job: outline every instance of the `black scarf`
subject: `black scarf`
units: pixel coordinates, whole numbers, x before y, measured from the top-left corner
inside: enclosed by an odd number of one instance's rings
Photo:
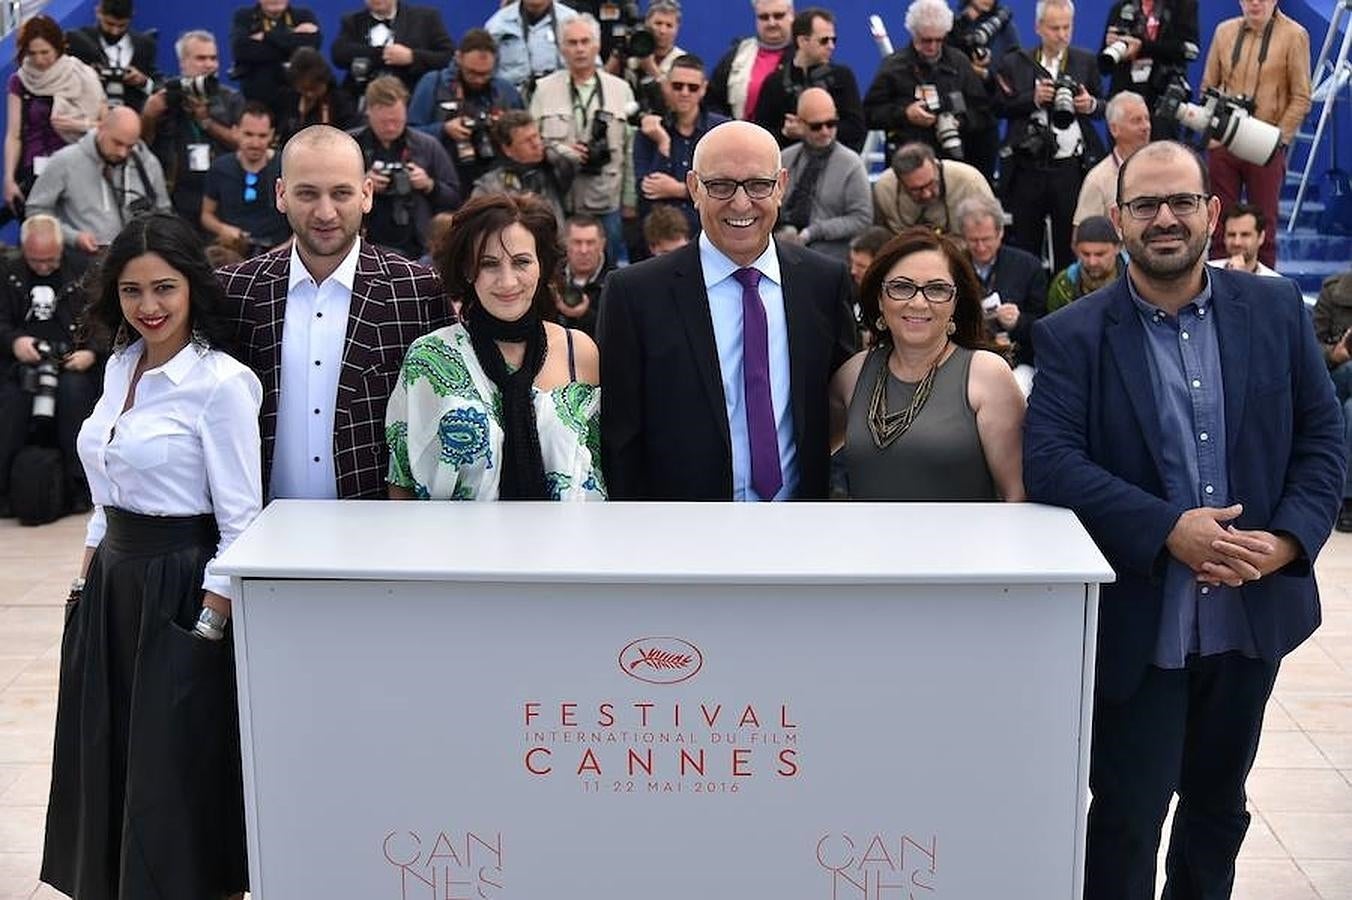
[[[824,148],[817,148],[802,142],[800,160],[805,160],[806,164],[801,170],[795,173],[794,186],[784,203],[783,221],[801,230],[809,226],[811,217],[812,202],[817,192],[817,184],[826,167],[834,147],[834,142]]]
[[[533,310],[514,322],[506,322],[492,316],[478,302],[470,304],[464,314],[464,323],[479,363],[499,391],[502,404],[502,426],[505,434],[499,484],[499,500],[540,500],[549,499],[531,392],[533,381],[543,367],[547,351],[547,341],[543,322]],[[525,356],[520,369],[510,371],[497,345],[498,341],[525,344]]]

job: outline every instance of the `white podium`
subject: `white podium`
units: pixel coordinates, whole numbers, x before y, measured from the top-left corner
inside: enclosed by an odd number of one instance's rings
[[[216,564],[238,581],[234,613],[252,890],[259,900],[526,898],[530,900],[669,900],[761,898],[780,900],[1045,900],[1080,897],[1098,585],[1114,576],[1071,513],[1032,505],[367,503],[275,502]]]

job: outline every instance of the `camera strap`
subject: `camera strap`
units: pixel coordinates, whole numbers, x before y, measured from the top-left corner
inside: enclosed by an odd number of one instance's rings
[[[1271,39],[1278,11],[1274,9],[1273,13],[1268,22],[1262,34],[1254,76],[1254,86],[1253,93],[1245,96],[1254,97],[1261,83],[1261,69],[1267,58]],[[1239,62],[1247,31],[1242,21],[1233,49],[1230,63],[1232,75],[1235,71]]]
[[[594,102],[598,111],[605,108],[605,101],[601,77],[599,71],[594,74],[592,91],[584,101],[571,77],[569,79],[569,89],[575,123],[580,132],[585,132],[589,126],[589,111]]]

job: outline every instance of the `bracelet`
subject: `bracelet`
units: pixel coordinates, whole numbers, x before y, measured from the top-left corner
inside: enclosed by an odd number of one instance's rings
[[[67,603],[73,603],[80,600],[87,580],[83,577],[77,577],[72,581],[67,599]]]
[[[201,610],[194,628],[195,633],[208,640],[216,641],[224,638],[224,629],[228,620],[226,616],[209,607],[204,605]]]

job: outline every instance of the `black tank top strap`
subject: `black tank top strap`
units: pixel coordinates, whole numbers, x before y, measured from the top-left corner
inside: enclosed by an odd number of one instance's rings
[[[565,328],[565,332],[567,344],[567,356],[569,376],[570,383],[577,381],[575,358],[573,334],[572,329]]]

